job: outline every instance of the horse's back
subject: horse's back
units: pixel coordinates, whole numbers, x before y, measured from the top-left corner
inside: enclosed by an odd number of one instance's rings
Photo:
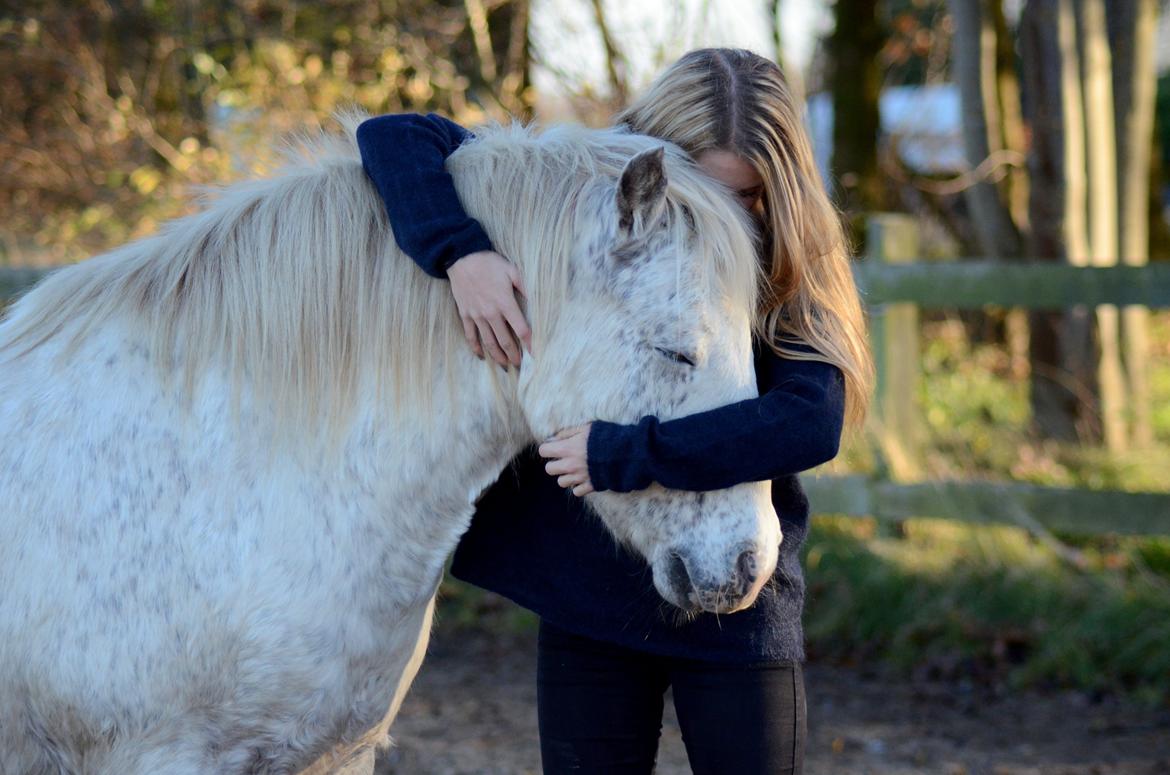
[[[151,736],[190,737],[200,761],[214,748],[219,764],[266,749],[271,757],[294,760],[319,746],[322,732],[304,721],[318,712],[322,724],[349,717],[357,729],[387,708],[348,709],[350,669],[367,670],[385,699],[394,694],[395,674],[384,661],[366,664],[356,645],[398,650],[403,667],[413,651],[426,600],[419,600],[413,632],[372,632],[352,596],[364,570],[349,558],[372,526],[359,518],[373,507],[325,476],[314,478],[267,444],[264,432],[240,433],[231,415],[248,410],[235,404],[227,382],[204,374],[194,400],[186,399],[181,378],[165,379],[135,327],[112,321],[69,347],[62,337],[8,358],[0,374],[0,575],[0,774],[30,772],[40,764],[67,772],[135,772],[138,749],[120,755],[116,741]],[[322,519],[344,501],[354,521]]]
[[[148,365],[142,344],[112,326],[72,348],[62,336],[22,353],[8,352],[0,376],[0,487],[5,503],[0,522],[0,656],[0,725],[18,739],[0,742],[11,752],[22,743],[34,743],[65,771],[83,771],[100,760],[109,720],[133,726],[137,710],[164,699],[144,696],[148,683],[139,679],[163,668],[161,645],[168,637],[148,610],[181,617],[173,561],[182,564],[176,544],[181,536],[166,523],[182,515],[181,504],[190,481],[187,460],[177,452],[178,438],[166,428],[165,392]],[[88,758],[57,744],[62,736],[91,740]],[[28,733],[43,728],[44,740]]]

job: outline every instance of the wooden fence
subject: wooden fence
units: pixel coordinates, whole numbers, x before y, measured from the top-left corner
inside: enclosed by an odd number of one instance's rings
[[[1105,304],[1170,308],[1170,265],[1083,268],[1054,264],[1009,264],[980,261],[918,263],[917,228],[908,216],[884,215],[871,219],[868,260],[856,264],[855,274],[871,313],[871,327],[878,379],[875,409],[880,427],[883,462],[877,475],[805,475],[801,477],[816,512],[898,520],[911,517],[935,517],[975,523],[1013,523],[1029,529],[1089,534],[1109,533],[1170,535],[1170,494],[1055,488],[1012,482],[974,481],[899,481],[897,475],[917,453],[919,348],[918,311],[920,307],[978,308],[987,305],[1032,308],[1053,308]],[[0,268],[0,299],[10,297],[40,278],[46,270]]]
[[[992,522],[1016,524],[1032,530],[1042,529],[1085,534],[1170,534],[1170,493],[1143,493],[1046,487],[1009,481],[917,481],[914,474],[920,454],[921,428],[918,403],[920,358],[918,308],[978,308],[990,305],[1036,309],[1051,309],[1107,304],[1170,308],[1170,265],[1079,267],[1052,263],[1007,263],[982,260],[919,262],[917,227],[912,218],[901,215],[878,215],[870,220],[867,260],[855,264],[855,276],[870,310],[872,343],[878,375],[874,406],[879,453],[884,458],[876,476],[805,475],[802,479],[816,512],[899,520],[911,517],[936,517],[976,523]]]

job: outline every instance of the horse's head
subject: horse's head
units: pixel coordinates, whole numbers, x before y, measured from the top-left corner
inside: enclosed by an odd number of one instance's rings
[[[576,206],[574,250],[569,269],[568,295],[538,334],[536,358],[526,358],[521,372],[520,401],[537,437],[596,418],[630,424],[649,414],[667,421],[756,395],[750,332],[756,273],[756,254],[747,215],[713,183],[705,180],[679,152],[658,147],[643,151],[628,161],[617,180],[597,181],[582,191]],[[645,556],[652,566],[655,585],[663,598],[683,609],[728,612],[750,606],[775,568],[781,535],[766,483],[755,483],[707,493],[670,490],[658,485],[632,493],[600,492],[586,497],[613,534]]]

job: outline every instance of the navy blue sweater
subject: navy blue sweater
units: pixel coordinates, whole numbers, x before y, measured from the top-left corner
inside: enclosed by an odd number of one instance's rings
[[[588,443],[589,474],[596,490],[633,491],[656,481],[670,488],[693,490],[721,489],[748,481],[772,480],[772,495],[784,536],[776,575],[752,608],[728,616],[700,615],[684,622],[656,593],[646,561],[617,545],[582,501],[556,485],[533,450],[522,453],[480,499],[470,527],[458,546],[451,569],[454,576],[507,596],[557,626],[585,636],[665,655],[737,663],[803,659],[802,614],[804,585],[798,554],[807,530],[809,505],[795,474],[831,459],[837,453],[844,411],[844,381],[840,370],[826,363],[779,358],[768,347],[756,345],[755,364],[759,397],[674,420],[646,417],[634,426],[595,421]],[[463,128],[434,114],[381,116],[364,122],[356,133],[365,169],[383,198],[398,245],[429,274],[444,278],[446,268],[463,256],[492,246],[482,227],[463,210],[443,161],[470,135]]]

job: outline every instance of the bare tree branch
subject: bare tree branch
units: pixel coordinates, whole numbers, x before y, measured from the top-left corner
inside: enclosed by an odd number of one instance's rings
[[[607,17],[602,0],[592,0],[595,19],[602,42],[606,59],[606,69],[613,100],[616,105],[625,105],[629,97],[628,73],[626,60],[620,49],[615,43],[608,24]]]
[[[954,74],[959,87],[963,118],[962,129],[967,160],[972,168],[979,169],[995,153],[1003,150],[996,72],[996,32],[991,14],[981,7],[981,0],[949,0],[956,31],[953,42]],[[1014,259],[1023,254],[1020,233],[996,186],[991,183],[977,183],[966,188],[964,193],[971,211],[982,250],[986,255],[1003,259]]]
[[[479,60],[483,79],[488,85],[494,85],[497,78],[497,67],[488,26],[487,15],[481,0],[463,0],[467,11],[469,24]]]

